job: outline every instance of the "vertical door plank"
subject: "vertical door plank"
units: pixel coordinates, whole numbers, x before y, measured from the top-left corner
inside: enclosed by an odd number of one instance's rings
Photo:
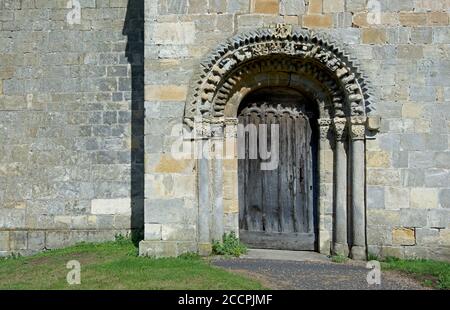
[[[308,181],[306,184],[306,191],[305,208],[307,211],[308,217],[308,221],[307,232],[314,233],[314,207],[313,209],[314,204],[313,191],[312,193],[313,187],[313,176],[312,153],[312,148],[311,143],[312,135],[312,131],[309,123],[305,123],[306,128],[305,129],[306,149],[305,152],[306,157],[307,173],[306,178]]]
[[[255,159],[249,159],[249,168],[248,179],[249,177],[247,196],[249,197],[248,212],[250,217],[249,220],[250,221],[249,230],[258,231],[263,231],[262,202],[262,185],[260,163],[260,159],[259,158]],[[260,113],[255,111],[251,112],[250,119],[250,123],[255,125],[258,130],[261,119],[260,118]],[[258,149],[258,143],[256,139],[256,145],[249,145],[249,148],[254,148]]]
[[[308,215],[307,210],[308,206],[306,198],[307,198],[307,192],[306,187],[308,186],[309,180],[306,173],[307,167],[307,155],[306,157],[307,148],[305,136],[306,132],[306,127],[308,123],[303,117],[299,121],[299,130],[301,131],[300,142],[301,149],[300,158],[300,164],[301,182],[299,188],[301,193],[302,217],[302,232],[306,232],[307,230],[308,221],[307,217]]]
[[[245,158],[238,157],[238,189],[239,211],[239,228],[247,230],[247,226],[245,220],[246,207],[245,202],[246,204],[246,177],[245,179],[246,173],[246,165]],[[245,139],[241,140],[238,140],[238,154],[245,154],[246,148],[246,144]],[[241,114],[238,118],[239,125],[245,126],[245,116]],[[238,131],[239,129],[242,127],[238,127]]]
[[[302,164],[301,159],[302,146],[301,141],[302,140],[301,122],[299,116],[295,120],[295,124],[293,132],[295,144],[293,162],[292,162],[294,173],[295,183],[294,210],[295,232],[299,232],[302,231],[302,214],[303,208],[302,197],[302,193],[300,189],[301,183],[301,179],[300,168]]]
[[[295,120],[292,114],[287,115],[286,130],[287,135],[286,139],[287,143],[287,151],[286,170],[287,188],[286,205],[283,207],[285,208],[286,224],[287,225],[286,232],[295,232],[294,223],[294,212],[295,204],[294,200],[296,189],[294,184],[293,171],[293,163],[295,160],[295,153],[294,149],[296,148],[294,135],[295,125]]]
[[[263,183],[263,206],[266,220],[265,225],[265,232],[279,232],[278,205],[278,198],[279,194],[278,187],[278,167],[273,170],[268,170],[262,171]],[[271,113],[269,113],[266,118],[267,130],[267,141],[268,149],[274,157],[273,152],[280,152],[274,149],[275,145],[271,145],[272,137],[272,124],[279,125],[275,115]]]
[[[280,116],[280,156],[279,183],[280,194],[279,197],[279,204],[278,208],[280,223],[280,232],[289,232],[288,223],[289,219],[288,218],[289,214],[286,214],[291,210],[287,210],[286,206],[289,204],[289,191],[288,168],[288,152],[289,152],[287,139],[289,135],[286,130],[287,128],[288,117],[284,114]]]

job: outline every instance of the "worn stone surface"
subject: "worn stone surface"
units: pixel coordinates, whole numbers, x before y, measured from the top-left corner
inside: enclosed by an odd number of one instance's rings
[[[411,207],[414,208],[430,209],[437,208],[438,206],[437,193],[439,192],[435,189],[429,188],[412,188],[411,191],[410,202],[411,200]]]
[[[144,256],[148,256],[157,258],[164,257],[176,257],[184,253],[189,252],[197,252],[197,246],[195,242],[170,241],[149,241],[145,240],[140,242],[139,250],[139,254]]]
[[[115,215],[120,214],[131,215],[131,202],[129,198],[122,198],[120,199],[96,199],[92,200],[91,205],[91,213],[97,215],[106,214]]]
[[[332,21],[333,23],[332,16],[330,15],[307,15],[303,17],[303,26],[307,28],[327,28],[332,26]]]
[[[395,228],[392,233],[392,237],[393,245],[395,245],[410,246],[415,245],[416,242],[415,229],[411,228]]]
[[[255,13],[270,14],[278,14],[279,12],[279,0],[253,0],[253,4],[254,8],[253,12]]]
[[[306,5],[305,0],[281,0],[280,3],[280,14],[282,15],[297,16],[302,14],[305,13],[306,7]]]

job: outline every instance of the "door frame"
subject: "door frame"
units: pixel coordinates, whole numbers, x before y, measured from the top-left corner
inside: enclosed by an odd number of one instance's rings
[[[278,24],[269,27],[250,31],[244,34],[239,34],[221,44],[204,58],[192,80],[185,106],[184,122],[188,129],[201,133],[191,142],[212,145],[219,141],[228,144],[233,140],[233,127],[237,124],[236,117],[239,104],[248,93],[262,87],[288,87],[308,91],[319,109],[318,184],[318,250],[325,254],[333,253],[359,259],[367,259],[366,217],[365,146],[367,123],[366,113],[371,111],[371,99],[365,79],[358,66],[345,50],[333,40],[321,34],[290,25]],[[209,158],[198,159],[197,165],[198,187],[198,249],[210,247],[212,241],[221,239],[224,231],[238,231],[238,207],[237,200],[233,193],[237,192],[237,160]],[[231,168],[224,173],[223,166]]]
[[[317,194],[317,170],[316,172],[318,158],[317,151],[317,112],[308,104],[312,99],[295,90],[283,88],[271,88],[267,87],[248,95],[242,102],[239,108],[238,121],[246,108],[255,109],[256,107],[249,107],[254,104],[262,104],[262,109],[269,109],[270,113],[274,113],[278,115],[295,107],[298,111],[298,116],[305,119],[309,128],[303,134],[310,135],[306,141],[308,157],[308,164],[303,166],[307,175],[303,176],[308,179],[305,189],[306,196],[302,203],[306,205],[308,220],[308,224],[310,228],[309,232],[260,232],[246,229],[241,227],[241,223],[244,210],[243,207],[243,200],[247,198],[242,195],[242,185],[244,188],[248,185],[241,183],[248,181],[238,177],[239,235],[244,243],[253,248],[265,248],[287,250],[318,251],[318,245]],[[258,139],[260,138],[258,127],[255,133],[248,132],[246,127],[244,140],[243,142],[241,132],[241,139],[238,143],[246,145],[249,138],[247,134],[256,134]],[[290,131],[289,134],[291,142],[295,144],[295,132]],[[242,158],[238,160],[238,175],[243,163]],[[238,144],[237,148],[242,150],[242,146]],[[281,159],[281,148],[279,154],[279,162]],[[270,107],[263,108],[266,103]],[[293,165],[293,161],[287,164]]]

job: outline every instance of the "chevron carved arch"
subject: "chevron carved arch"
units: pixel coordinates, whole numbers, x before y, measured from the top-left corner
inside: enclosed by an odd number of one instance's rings
[[[356,62],[334,41],[322,34],[285,24],[278,24],[273,26],[256,30],[238,35],[221,44],[201,62],[197,72],[193,80],[185,107],[184,120],[189,127],[193,127],[195,117],[210,118],[219,118],[223,116],[223,110],[236,85],[246,72],[254,71],[259,65],[271,63],[270,59],[279,56],[284,60],[272,63],[274,72],[278,65],[282,67],[290,66],[289,73],[306,73],[322,84],[326,86],[332,99],[333,111],[333,117],[363,116],[371,110],[370,105],[369,87]],[[251,63],[256,61],[260,63],[255,65],[251,68]]]

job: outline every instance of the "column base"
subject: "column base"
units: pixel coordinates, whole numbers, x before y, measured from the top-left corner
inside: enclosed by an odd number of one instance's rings
[[[347,244],[333,243],[333,254],[336,255],[348,257],[349,253],[349,249]]]
[[[201,256],[207,256],[211,255],[212,251],[212,244],[210,243],[199,243],[198,246],[198,254]]]
[[[148,241],[144,240],[139,243],[139,256],[146,256],[158,258],[165,257],[176,257],[186,253],[197,253],[198,249],[196,241]]]
[[[352,246],[351,251],[351,258],[354,260],[363,260],[363,261],[367,260],[366,247],[362,246]]]
[[[331,243],[328,239],[327,241],[320,242],[319,251],[319,253],[329,256],[328,255],[332,254],[331,253]]]

